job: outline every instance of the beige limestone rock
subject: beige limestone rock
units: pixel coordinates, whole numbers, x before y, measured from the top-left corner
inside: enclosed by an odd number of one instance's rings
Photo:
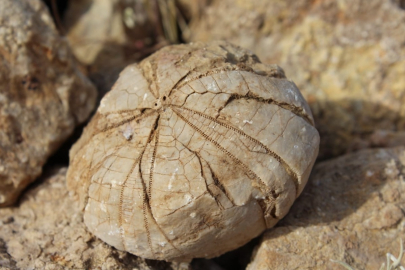
[[[128,66],[122,73],[112,89],[103,99],[97,112],[70,153],[71,164],[68,173],[68,187],[77,193],[84,209],[84,221],[91,232],[114,247],[147,258],[166,260],[186,261],[196,257],[214,257],[240,246],[257,236],[266,228],[274,226],[286,213],[305,185],[318,151],[319,138],[308,106],[293,82],[286,79],[282,70],[276,65],[263,65],[252,53],[223,41],[207,44],[199,43],[166,47],[140,63]]]
[[[370,137],[374,131],[388,132],[405,130],[405,65],[405,12],[403,1],[375,0],[364,2],[360,0],[347,1],[277,0],[213,0],[210,6],[199,16],[192,19],[190,27],[192,35],[190,41],[206,41],[223,39],[251,50],[266,64],[277,63],[285,69],[287,77],[292,78],[307,100],[314,115],[316,124],[321,136],[320,157],[325,158],[371,146]]]
[[[281,269],[346,269],[332,260],[345,262],[355,269],[380,269],[381,264],[386,261],[386,254],[391,253],[398,258],[400,240],[405,241],[405,146],[395,148],[362,150],[356,153],[345,155],[335,159],[317,164],[314,168],[307,186],[286,217],[274,228],[266,233],[249,266],[248,270]],[[405,256],[401,265],[405,266]]]
[[[38,184],[23,195],[18,206],[0,209],[0,265],[8,269],[86,269],[126,269],[130,270],[137,269],[155,269],[159,270],[166,269],[187,269],[187,268],[156,261],[146,261],[128,253],[116,250],[97,239],[88,232],[83,222],[78,203],[70,196],[66,186],[66,174],[67,168],[55,168],[45,172],[46,176]]]
[[[75,126],[85,121],[94,107],[96,98],[96,90],[92,85],[77,69],[67,44],[57,33],[47,9],[40,0],[1,0],[0,5],[0,206],[10,205],[16,200],[21,191],[40,174],[43,165],[47,159],[57,148],[73,131]]]
[[[160,28],[155,21],[153,12],[155,10],[153,1],[131,0],[70,0],[64,19],[64,25],[69,43],[77,59],[87,67],[89,76],[95,83],[102,96],[109,90],[118,77],[119,72],[129,64],[135,62],[145,55],[154,51],[152,47],[156,42],[156,30]]]

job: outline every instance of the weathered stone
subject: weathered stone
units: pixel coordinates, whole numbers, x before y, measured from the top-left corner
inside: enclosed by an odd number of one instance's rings
[[[45,172],[46,176],[39,185],[24,194],[18,207],[13,207],[0,209],[0,257],[0,265],[14,269],[126,269],[130,270],[137,269],[186,269],[163,262],[147,261],[127,253],[118,251],[92,236],[86,229],[82,219],[78,203],[70,196],[66,186],[66,167]]]
[[[388,132],[400,130],[405,131],[405,64],[405,13],[403,1],[379,0],[369,0],[366,5],[360,0],[347,1],[277,0],[213,0],[202,16],[193,19],[190,26],[192,35],[191,40],[207,41],[223,39],[252,50],[265,64],[278,63],[285,69],[287,76],[294,80],[308,102],[313,112],[316,124],[321,136],[320,157],[326,158],[370,146],[370,136],[375,131]]]
[[[316,165],[305,189],[288,214],[279,224],[279,226],[267,232],[258,248],[248,269],[252,270],[277,269],[344,269],[341,265],[331,260],[345,262],[355,269],[380,269],[381,264],[386,261],[386,254],[390,253],[398,257],[400,240],[405,241],[405,147],[363,150],[328,161],[320,163]],[[405,266],[405,257],[401,262]]]
[[[154,3],[149,1],[146,6],[144,1],[134,0],[74,0],[70,2],[64,18],[64,23],[67,33],[67,37],[74,53],[78,60],[88,68],[88,75],[96,84],[101,96],[111,89],[112,86],[118,77],[119,72],[128,65],[140,59],[145,55],[154,51],[153,46],[156,42],[156,32],[159,26],[154,20],[154,11],[159,10],[154,8]]]
[[[293,82],[286,79],[282,70],[276,65],[265,66],[250,52],[225,42],[199,43],[166,47],[138,64],[130,65],[122,73],[112,89],[103,99],[97,112],[70,153],[71,163],[68,174],[68,186],[77,193],[85,208],[84,221],[92,233],[118,249],[127,251],[143,257],[166,260],[187,261],[197,257],[214,257],[243,245],[267,228],[274,226],[286,213],[305,185],[318,151],[319,138],[308,106]]]
[[[16,200],[21,191],[40,174],[43,165],[47,159],[57,148],[73,131],[76,125],[85,121],[94,107],[96,99],[96,90],[92,85],[77,69],[65,40],[58,35],[47,9],[40,0],[1,0],[0,5],[0,206],[10,205]]]

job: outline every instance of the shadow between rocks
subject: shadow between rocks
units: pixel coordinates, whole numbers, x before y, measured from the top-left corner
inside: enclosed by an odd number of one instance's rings
[[[123,71],[126,66],[139,62],[160,48],[151,37],[149,45],[143,39],[131,41],[126,44],[120,44],[113,42],[105,42],[102,44],[102,48],[96,57],[92,64],[86,66],[88,77],[94,84],[97,88],[99,96],[97,106],[105,94],[109,92],[118,78],[121,71]],[[83,40],[84,44],[92,42],[90,40]]]
[[[405,0],[393,0],[393,1],[400,9],[405,10]]]
[[[391,147],[405,144],[405,117],[403,109],[400,108],[392,109],[380,103],[375,103],[364,100],[346,98],[335,101],[315,101],[309,102],[311,109],[315,119],[316,127],[320,134],[321,139],[318,160],[325,160],[362,149],[369,148]]]
[[[118,78],[120,73],[127,65],[138,62],[143,55],[137,47],[129,45],[118,44],[113,42],[104,42],[102,48],[96,57],[93,63],[87,67],[88,75],[89,79],[95,84],[99,92],[99,100],[108,92],[109,92],[114,84]],[[86,40],[83,42],[90,42],[92,41]]]
[[[260,237],[256,237],[249,242],[243,246],[235,250],[226,253],[216,258],[210,259],[194,259],[191,264],[191,269],[194,270],[206,270],[204,269],[213,270],[244,270],[249,263],[254,249],[260,242]]]

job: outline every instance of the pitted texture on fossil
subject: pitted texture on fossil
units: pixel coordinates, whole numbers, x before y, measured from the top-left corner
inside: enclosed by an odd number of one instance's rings
[[[224,42],[216,42],[209,44],[195,43],[164,48],[139,64],[128,66],[122,73],[110,93],[106,95],[93,119],[71,151],[71,164],[68,174],[68,187],[78,193],[84,209],[84,220],[91,232],[115,247],[148,258],[171,260],[189,260],[196,257],[214,257],[244,244],[267,228],[271,227],[284,216],[305,185],[318,151],[319,139],[310,110],[293,82],[287,80],[279,67],[262,65],[252,53]]]

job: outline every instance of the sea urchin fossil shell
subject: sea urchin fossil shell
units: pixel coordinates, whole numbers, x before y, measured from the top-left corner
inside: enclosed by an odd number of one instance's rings
[[[84,211],[84,221],[90,231],[110,245],[145,258],[184,261],[197,257],[213,257],[243,245],[266,229],[275,225],[287,212],[305,185],[318,151],[319,139],[309,107],[294,84],[286,78],[280,67],[263,65],[252,53],[224,42],[206,44],[198,43],[166,47],[138,64],[127,66],[112,89],[103,99],[97,112],[70,153],[71,163],[68,173],[68,187],[79,195]]]

